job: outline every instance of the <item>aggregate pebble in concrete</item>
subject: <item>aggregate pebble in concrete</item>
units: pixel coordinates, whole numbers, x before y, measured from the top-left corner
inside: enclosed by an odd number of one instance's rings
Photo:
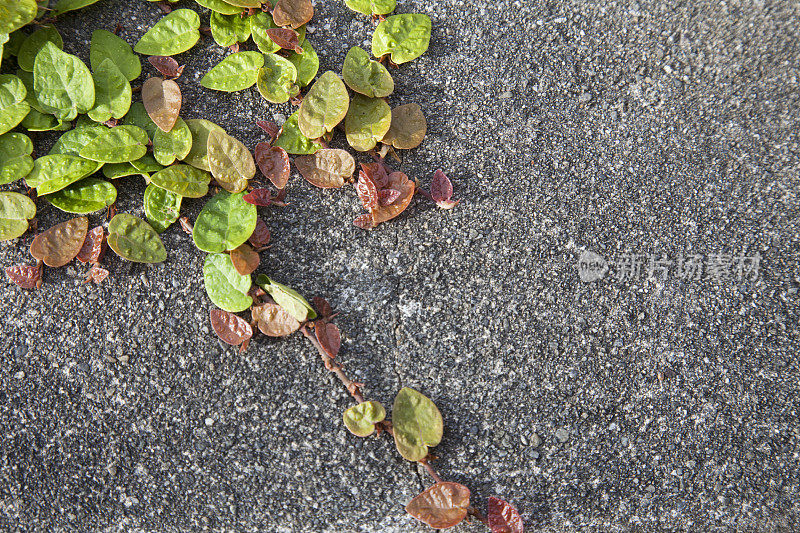
[[[447,213],[419,200],[397,220],[365,233],[350,224],[360,211],[354,190],[317,191],[295,176],[288,187],[290,206],[264,215],[275,239],[260,269],[308,296],[324,294],[341,313],[342,361],[371,397],[389,405],[400,386],[412,386],[434,399],[446,419],[444,441],[434,451],[441,476],[469,485],[479,508],[493,494],[517,503],[531,531],[789,531],[798,529],[799,276],[798,172],[800,8],[796,2],[765,1],[699,2],[416,2],[400,0],[396,12],[424,12],[433,18],[432,48],[423,57],[394,71],[396,86],[391,105],[419,101],[429,119],[429,135],[421,147],[403,154],[402,171],[426,184],[437,167],[451,175],[460,204]],[[340,423],[349,400],[303,339],[257,340],[242,356],[218,343],[209,327],[199,253],[178,227],[163,234],[170,255],[165,265],[139,266],[107,256],[111,278],[100,287],[81,286],[82,266],[46,271],[44,289],[32,293],[0,285],[0,529],[240,530],[354,532],[428,530],[406,515],[402,507],[431,481],[399,457],[388,439],[352,437]],[[761,254],[761,268],[756,281],[616,280],[612,274],[590,283],[581,281],[575,265],[584,250],[611,259],[621,254]],[[207,38],[181,57],[184,117],[213,119],[252,148],[264,138],[252,121],[291,113],[291,106],[267,105],[254,89],[231,95],[206,91],[197,82],[227,52]],[[122,36],[132,44],[162,15],[153,3],[102,0],[60,22],[66,50],[87,60],[91,30],[125,25]],[[319,2],[310,37],[326,69],[338,70],[351,45],[368,46],[374,24],[337,1]],[[142,181],[120,179],[119,211],[142,215]],[[0,265],[26,261],[30,236],[0,246]],[[41,228],[67,217],[40,201]],[[185,201],[185,215],[195,218],[203,202]],[[34,135],[39,155],[49,148],[49,135]],[[481,531],[473,522],[454,531]]]

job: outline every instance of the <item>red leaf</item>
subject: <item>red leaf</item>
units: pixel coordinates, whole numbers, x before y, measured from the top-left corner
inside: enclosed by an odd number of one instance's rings
[[[251,192],[243,197],[244,201],[257,206],[266,207],[271,205],[271,194],[269,189],[263,188],[259,188],[251,190]]]
[[[252,328],[249,323],[240,317],[230,312],[219,309],[213,309],[209,312],[212,327],[221,340],[229,345],[238,346],[252,337]]]
[[[271,144],[273,140],[277,138],[280,128],[278,125],[272,122],[258,120],[260,121],[256,121],[257,126],[258,126],[270,136],[269,144]]]
[[[415,183],[409,179],[403,172],[392,172],[389,177],[388,187],[400,191],[401,195],[393,203],[383,206],[379,206],[371,212],[374,224],[376,225],[394,218],[398,216],[409,206],[414,195],[415,187]]]
[[[373,180],[363,171],[359,171],[359,178],[356,184],[356,190],[364,208],[370,210],[378,207],[378,194],[376,186]]]
[[[385,206],[391,204],[401,196],[401,191],[394,189],[389,188],[380,190],[378,194],[379,198],[379,202],[381,206]]]
[[[255,159],[262,174],[270,180],[277,189],[284,189],[290,176],[290,161],[287,153],[283,148],[277,147],[271,147],[269,143],[262,142],[257,144],[255,150]]]
[[[228,47],[231,51],[232,53],[236,53],[239,52],[240,46],[241,45],[237,42],[236,42]]]
[[[328,323],[324,320],[317,320],[314,324],[316,338],[323,349],[330,358],[335,358],[339,351],[341,344],[341,337],[338,327],[334,324]]]
[[[299,38],[299,34],[295,31],[291,29],[281,28],[270,28],[265,31],[271,40],[277,45],[284,49],[293,50],[299,54],[303,54],[303,50],[300,45]]]
[[[255,251],[248,244],[244,243],[229,253],[235,270],[242,276],[247,276],[256,270],[260,263],[260,255]]]
[[[41,265],[32,265],[23,264],[7,267],[5,271],[9,279],[15,284],[24,289],[30,289],[39,288],[41,284],[42,269]]]
[[[353,222],[354,225],[362,229],[373,229],[376,225],[371,214],[364,214],[357,217]]]
[[[248,240],[256,249],[263,249],[270,241],[271,236],[268,228],[261,218],[257,219],[256,227]]]
[[[368,164],[361,164],[363,170],[374,182],[377,188],[381,189],[387,186],[389,180],[386,166],[380,162],[376,162]]]
[[[516,508],[504,500],[494,497],[490,497],[488,501],[488,525],[493,533],[524,533],[524,528],[522,519]]]
[[[453,527],[462,521],[466,516],[470,501],[470,492],[468,488],[455,482],[439,482],[432,486],[416,497],[406,506],[406,511],[413,516],[433,528],[442,529]]]
[[[167,56],[149,56],[148,60],[154,68],[165,77],[174,78],[179,78],[183,71],[184,66],[179,66],[178,62],[174,58]]]
[[[163,13],[168,14],[172,12],[172,8],[170,4],[165,1],[167,0],[162,0],[164,1],[158,1],[156,5],[161,9]]]
[[[109,275],[109,271],[95,264],[91,268],[87,273],[84,283],[87,283],[91,281],[98,285],[103,282]]]
[[[328,319],[333,315],[333,311],[331,305],[322,297],[317,296],[313,298],[313,305],[316,310],[320,316],[324,319]]]
[[[452,209],[459,201],[452,201],[453,189],[452,184],[448,177],[440,170],[437,170],[433,176],[431,184],[431,197],[438,206],[445,209]]]
[[[76,257],[81,263],[98,263],[101,259],[106,249],[105,240],[105,233],[102,226],[97,226],[87,233],[86,237],[82,246]]]

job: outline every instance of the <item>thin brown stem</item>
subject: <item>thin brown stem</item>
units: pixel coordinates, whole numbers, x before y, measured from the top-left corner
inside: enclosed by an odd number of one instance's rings
[[[425,469],[429,475],[433,478],[434,482],[438,483],[442,483],[443,481],[442,479],[430,464],[427,458],[425,458],[419,462]]]
[[[471,506],[467,509],[468,515],[469,515],[474,517],[488,527],[489,525],[488,518],[483,515],[477,508]]]
[[[308,328],[306,323],[300,329],[303,334],[317,349],[326,368],[335,374],[353,398],[359,403],[364,403],[365,400],[359,388],[362,384],[353,381],[347,377],[339,364],[329,357],[316,338],[314,334]]]

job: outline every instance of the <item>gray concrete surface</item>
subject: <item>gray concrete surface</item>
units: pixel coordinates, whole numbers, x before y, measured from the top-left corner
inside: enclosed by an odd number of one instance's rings
[[[426,182],[437,167],[451,175],[460,204],[448,213],[419,200],[399,219],[368,233],[351,226],[360,209],[354,190],[320,191],[293,177],[289,187],[290,207],[264,214],[275,240],[260,269],[307,295],[325,295],[339,311],[344,340],[341,358],[371,397],[389,405],[400,386],[413,386],[436,401],[445,419],[445,439],[435,451],[442,477],[469,485],[480,508],[491,494],[516,502],[530,531],[794,531],[799,529],[798,306],[800,231],[798,220],[800,9],[796,1],[758,1],[425,2],[400,0],[396,12],[425,12],[433,18],[434,34],[428,54],[396,71],[393,104],[417,101],[429,117],[429,135],[421,147],[404,154],[403,171]],[[339,420],[349,400],[301,337],[278,341],[258,339],[243,356],[219,345],[209,327],[201,273],[202,255],[178,228],[163,235],[170,256],[164,265],[145,267],[108,257],[111,281],[97,288],[81,285],[81,267],[46,271],[43,290],[28,293],[4,282],[0,288],[0,530],[55,530],[413,532],[429,530],[404,514],[403,506],[429,482],[424,472],[399,458],[389,440],[349,436]],[[203,90],[198,79],[227,53],[207,38],[181,59],[185,117],[214,119],[251,147],[262,138],[252,120],[290,111],[290,106],[267,105],[253,89],[232,95]],[[68,50],[87,59],[90,30],[125,25],[123,35],[131,44],[162,15],[148,1],[102,1],[59,22]],[[620,263],[597,282],[581,282],[576,265],[583,250],[620,262],[629,254],[704,255],[706,280],[678,275],[620,279]],[[374,25],[336,1],[319,1],[311,39],[326,69],[339,70],[349,46],[367,43]],[[755,280],[714,279],[713,254],[762,256]],[[142,181],[120,181],[119,211],[142,215]],[[30,236],[0,247],[1,266],[26,261]],[[43,228],[67,216],[40,204]],[[203,202],[186,201],[185,214],[195,217]],[[48,148],[49,136],[39,134],[36,147]],[[482,531],[475,523],[455,530]]]

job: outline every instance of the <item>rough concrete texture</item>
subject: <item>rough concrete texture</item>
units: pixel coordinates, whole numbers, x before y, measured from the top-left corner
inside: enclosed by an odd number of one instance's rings
[[[445,432],[435,465],[444,478],[468,484],[480,509],[491,494],[516,502],[530,531],[791,531],[800,528],[798,306],[800,227],[798,221],[800,8],[796,2],[758,0],[708,1],[398,1],[397,13],[426,12],[434,21],[429,53],[396,70],[392,104],[419,102],[430,121],[424,145],[403,155],[402,171],[426,184],[437,167],[451,175],[460,204],[448,212],[419,199],[398,219],[367,233],[350,224],[361,210],[353,187],[323,192],[295,177],[289,182],[289,207],[263,211],[275,239],[259,269],[309,296],[324,295],[334,304],[344,336],[341,360],[369,397],[390,405],[398,388],[410,385],[432,398],[444,414]],[[15,530],[236,530],[348,532],[430,531],[404,513],[404,504],[431,482],[422,470],[399,458],[388,438],[358,439],[345,431],[340,416],[351,401],[301,336],[278,341],[258,338],[244,355],[220,346],[209,326],[199,252],[177,227],[163,234],[170,258],[162,265],[139,266],[108,256],[111,279],[98,288],[81,285],[81,266],[46,271],[44,288],[33,293],[2,283],[0,350],[0,528]],[[267,105],[254,89],[231,95],[204,90],[198,79],[229,52],[206,38],[183,56],[184,117],[213,119],[252,148],[264,138],[252,121],[292,112],[290,106]],[[87,59],[91,29],[125,26],[121,35],[133,44],[162,14],[148,1],[101,1],[58,22],[68,51]],[[375,24],[336,1],[318,1],[310,38],[326,68],[338,72],[349,46],[368,45]],[[672,259],[702,253],[706,269],[700,281],[677,273],[620,278],[625,255],[652,253]],[[754,280],[716,279],[713,254],[754,256],[762,258]],[[581,282],[576,265],[583,250],[620,263],[598,282]],[[127,178],[119,183],[119,210],[142,216],[143,181]],[[2,267],[27,260],[27,236],[0,247]],[[68,217],[39,202],[41,228]],[[195,218],[203,201],[185,201],[185,215]],[[41,155],[53,137],[34,136]],[[475,522],[454,531],[483,531]]]

